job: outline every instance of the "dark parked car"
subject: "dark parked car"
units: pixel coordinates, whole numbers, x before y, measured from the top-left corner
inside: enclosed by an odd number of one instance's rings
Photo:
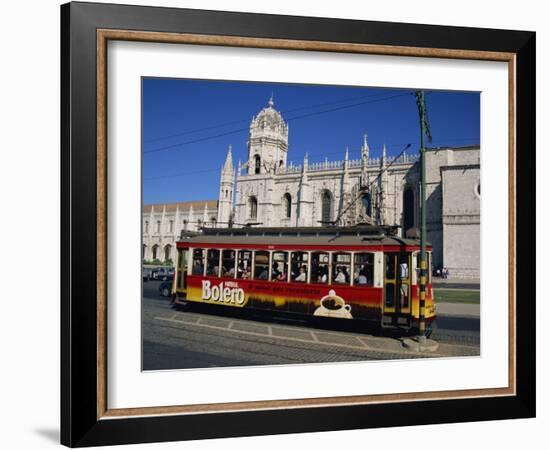
[[[159,292],[161,296],[166,297],[170,297],[171,293],[172,285],[172,281],[163,281],[159,286]]]

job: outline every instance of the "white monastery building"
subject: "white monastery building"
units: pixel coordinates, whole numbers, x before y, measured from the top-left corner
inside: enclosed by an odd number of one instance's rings
[[[160,259],[174,259],[175,251],[174,244],[183,229],[193,231],[205,226],[233,227],[252,226],[281,227],[347,225],[362,223],[397,226],[400,236],[416,236],[420,227],[419,201],[420,181],[420,167],[418,155],[403,154],[395,160],[387,156],[385,146],[378,158],[371,155],[366,134],[362,137],[361,159],[349,159],[347,148],[343,160],[309,163],[307,153],[299,165],[288,161],[288,125],[271,100],[251,121],[248,142],[248,160],[235,166],[230,146],[220,176],[219,197],[217,201],[188,202],[162,205],[145,205],[143,212],[143,256],[145,260]],[[428,240],[433,246],[433,267],[447,267],[451,277],[478,278],[480,254],[480,146],[429,149],[426,154]]]

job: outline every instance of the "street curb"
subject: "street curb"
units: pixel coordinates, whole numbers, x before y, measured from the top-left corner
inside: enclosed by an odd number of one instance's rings
[[[438,313],[436,319],[436,321],[438,317],[445,318],[467,319],[480,319],[480,315],[471,314],[459,313],[461,314],[443,313]]]
[[[439,347],[439,343],[431,339],[427,339],[423,344],[421,344],[413,338],[404,338],[402,341],[403,346],[408,349],[417,352],[435,352]]]

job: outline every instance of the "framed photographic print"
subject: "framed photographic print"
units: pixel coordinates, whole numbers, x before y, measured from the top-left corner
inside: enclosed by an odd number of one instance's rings
[[[534,261],[535,33],[527,32],[70,2],[61,7],[62,105],[62,443],[70,447],[531,417],[535,415],[535,282]]]

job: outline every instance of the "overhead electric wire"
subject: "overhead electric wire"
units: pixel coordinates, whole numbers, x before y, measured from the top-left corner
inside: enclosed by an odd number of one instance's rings
[[[144,143],[156,142],[181,136],[210,130],[218,128],[222,128],[230,125],[234,125],[238,123],[247,123],[251,120],[247,118],[224,123],[186,131],[162,137],[158,137],[144,140]],[[304,106],[281,111],[281,114],[286,114],[307,109],[312,109],[335,104],[344,103],[360,99],[376,97],[389,94],[389,92],[379,92],[379,93],[361,96],[347,98],[331,102],[327,102]],[[387,91],[390,89],[384,89]]]
[[[327,113],[333,112],[363,105],[385,101],[404,96],[411,95],[411,93],[407,92],[368,101],[356,103],[314,112],[286,119],[288,122]],[[229,131],[215,135],[203,137],[188,141],[173,144],[149,150],[142,152],[145,154],[149,154],[172,149],[182,146],[200,142],[225,136],[242,132],[249,131],[249,127],[243,128]]]

